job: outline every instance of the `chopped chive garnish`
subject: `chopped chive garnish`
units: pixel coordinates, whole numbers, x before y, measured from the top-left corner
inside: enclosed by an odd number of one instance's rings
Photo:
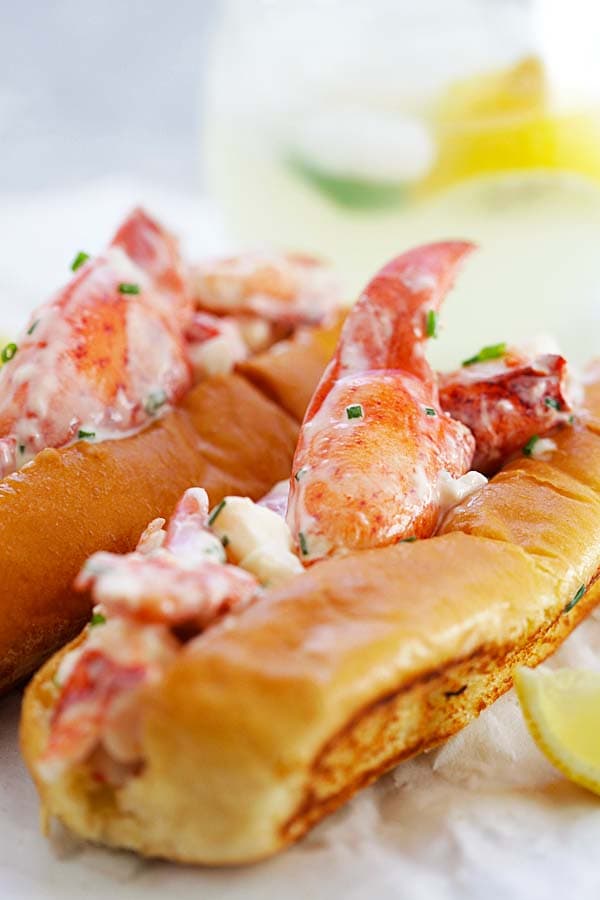
[[[155,415],[158,410],[167,402],[167,396],[164,390],[160,390],[150,394],[145,403],[144,408],[149,415]]]
[[[362,418],[364,414],[362,405],[358,404],[354,404],[346,407],[346,414],[348,419]]]
[[[523,454],[528,457],[532,456],[535,446],[540,439],[539,435],[533,435],[526,443],[523,448]]]
[[[560,411],[561,407],[560,402],[556,398],[550,397],[546,397],[544,401],[546,407],[556,409],[554,410]]]
[[[89,254],[82,251],[77,253],[77,254],[71,264],[71,270],[74,272],[78,270],[89,258]]]
[[[574,414],[571,414],[568,419],[568,423],[569,425],[573,425],[575,420],[575,418]]]
[[[428,310],[426,318],[426,333],[427,337],[434,338],[438,338],[438,315],[435,310]]]
[[[563,612],[568,612],[575,607],[584,595],[586,591],[586,587],[583,583],[579,588],[574,596],[564,608]]]
[[[436,416],[437,414],[435,409],[430,407],[425,407],[425,412],[427,416]]]
[[[218,516],[226,505],[226,500],[224,499],[220,501],[220,502],[211,513],[208,520],[208,524],[212,526]]]
[[[411,543],[416,541],[419,539],[415,536],[411,536],[401,540],[400,542]]]
[[[32,335],[40,321],[41,320],[37,319],[32,324],[27,331],[27,335]]]
[[[18,349],[17,344],[11,342],[5,346],[2,350],[0,355],[3,362],[5,363],[11,360],[15,355]]]
[[[298,532],[298,540],[302,555],[308,555],[308,547],[307,543],[306,538],[303,532]]]
[[[494,345],[489,345],[482,348],[479,353],[463,361],[462,366],[469,366],[479,362],[500,358],[505,354],[507,346],[505,341]]]
[[[225,548],[229,545],[230,541],[228,536],[224,534],[221,538],[221,541],[224,548]]]
[[[120,283],[118,286],[118,290],[121,294],[132,295],[136,295],[140,293],[140,286],[135,283]]]
[[[294,477],[296,481],[300,481],[301,477],[304,475],[307,470],[307,468],[306,467],[302,467],[296,472]]]
[[[87,431],[79,428],[78,433],[78,439],[80,440],[87,439],[91,439],[95,438],[96,434],[94,431]]]
[[[25,454],[26,448],[25,444],[19,444],[19,446],[18,448],[21,455]]]
[[[101,613],[94,612],[91,617],[90,624],[93,627],[107,623],[106,622],[106,617]]]

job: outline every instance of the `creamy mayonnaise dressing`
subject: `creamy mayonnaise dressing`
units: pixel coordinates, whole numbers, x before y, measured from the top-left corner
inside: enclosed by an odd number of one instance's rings
[[[431,291],[435,290],[438,284],[438,280],[434,274],[425,270],[421,265],[416,265],[411,268],[405,268],[401,280],[405,287],[413,294],[418,294],[427,291]]]
[[[224,375],[232,371],[236,364],[246,359],[248,352],[246,344],[239,330],[234,322],[222,320],[219,334],[215,336],[196,343],[192,340],[188,345],[189,354],[192,365],[197,376],[205,375],[209,376],[218,375]]]
[[[557,445],[555,441],[549,438],[539,438],[533,445],[529,453],[530,457],[539,460],[545,460],[557,449]]]
[[[129,257],[122,247],[112,245],[104,251],[103,255],[114,273],[118,277],[121,282],[139,285],[142,290],[148,290],[150,286],[150,279],[144,270],[133,260]]]

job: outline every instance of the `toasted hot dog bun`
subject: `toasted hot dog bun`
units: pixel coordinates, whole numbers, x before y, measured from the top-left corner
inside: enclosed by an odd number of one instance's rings
[[[31,672],[41,661],[78,632],[90,614],[90,597],[72,590],[73,580],[87,557],[99,548],[123,553],[133,549],[147,523],[156,516],[168,517],[185,488],[202,483],[214,504],[227,494],[240,494],[259,499],[277,480],[288,476],[298,431],[295,420],[242,377],[231,375],[207,379],[192,391],[180,407],[135,436],[94,444],[80,442],[67,448],[43,450],[30,464],[0,482],[0,693]]]
[[[237,370],[301,423],[309,402],[319,382],[326,364],[334,353],[340,334],[344,318],[342,313],[329,327],[302,333],[292,340],[280,343],[276,348],[268,352],[256,355],[239,364]]]
[[[35,764],[45,746],[57,691],[51,680],[63,654],[47,663],[26,693],[22,723],[22,747],[46,811],[83,837],[153,856],[209,864],[237,864],[266,857],[303,835],[313,824],[396,763],[449,737],[511,686],[513,668],[519,664],[534,665],[549,655],[600,599],[600,434],[592,427],[563,428],[554,438],[558,447],[548,462],[523,458],[508,466],[486,487],[453,510],[438,537],[322,561],[249,608],[186,645],[160,684],[148,689],[143,699],[143,771],[119,789],[93,782],[84,764],[51,783],[40,781]]]

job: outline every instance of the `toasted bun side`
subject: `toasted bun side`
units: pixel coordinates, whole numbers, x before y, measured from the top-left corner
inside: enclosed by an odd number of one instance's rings
[[[279,850],[394,764],[451,736],[510,686],[512,666],[521,662],[533,664],[546,657],[600,598],[597,584],[570,613],[558,615],[549,625],[543,611],[557,605],[555,581],[517,550],[496,541],[454,534],[424,544],[400,546],[349,558],[346,586],[338,559],[322,565],[319,579],[310,572],[296,580],[296,590],[271,595],[259,616],[242,615],[233,629],[216,628],[177,662],[160,688],[146,695],[145,771],[119,792],[92,783],[83,767],[53,785],[38,784],[45,810],[83,837],[150,855],[211,864],[252,862]],[[46,740],[49,714],[57,692],[51,682],[57,656],[28,688],[22,732],[23,749],[32,771]],[[429,582],[414,590],[408,608],[401,594],[425,574],[430,563]],[[359,587],[370,614],[347,596],[348,583]],[[466,572],[464,558],[473,560]]]
[[[597,579],[590,587],[584,600],[570,620],[561,616],[546,629],[541,629],[521,648],[507,648],[503,656],[487,648],[436,673],[430,673],[419,681],[361,711],[351,723],[328,743],[313,764],[311,785],[307,790],[303,806],[296,810],[283,829],[283,836],[288,840],[296,840],[328,813],[332,812],[356,792],[402,761],[418,753],[435,747],[459,731],[512,686],[512,673],[518,665],[535,666],[548,657],[573,629],[600,601],[600,585]]]
[[[495,541],[456,534],[438,539],[367,552],[318,564],[238,617],[232,627],[217,626],[188,646],[159,687],[146,694],[145,771],[119,791],[108,791],[91,783],[84,766],[52,784],[38,783],[46,810],[83,836],[149,854],[205,863],[239,863],[272,853],[299,832],[289,824],[298,816],[308,817],[307,799],[317,788],[315,775],[326,748],[380,701],[413,688],[418,682],[491,644],[494,654],[505,653],[507,597],[524,598],[525,610],[538,625],[545,610],[556,603],[554,581],[518,548]],[[49,717],[57,692],[51,682],[56,657],[34,680],[26,695],[22,736],[24,753],[35,776],[35,761],[45,743]],[[511,624],[526,633],[526,623],[510,603]],[[362,768],[361,753],[354,749],[354,766]]]
[[[344,318],[342,314],[330,327],[317,329],[297,336],[291,340],[282,342],[267,352],[257,355],[238,365],[237,370],[298,421],[302,421],[308,404],[321,377],[325,366],[335,351]]]
[[[136,436],[97,444],[81,442],[68,448],[42,451],[28,467],[0,481],[0,693],[31,672],[43,659],[79,631],[91,611],[89,598],[72,590],[73,580],[86,558],[97,549],[125,552],[133,549],[147,523],[156,516],[168,516],[186,487],[202,483],[214,503],[228,493],[241,493],[257,498],[288,474],[297,436],[297,423],[239,375],[234,375],[205,381],[192,391],[182,406]]]
[[[440,536],[424,541],[368,551],[319,563],[261,601],[191,642],[144,702],[144,770],[119,790],[96,787],[83,766],[54,784],[38,783],[44,808],[82,836],[149,855],[210,864],[232,864],[256,860],[280,849],[397,761],[438,743],[466,724],[511,684],[511,667],[520,662],[535,663],[546,657],[600,599],[600,436],[591,430],[566,428],[554,437],[558,447],[549,460],[518,460],[452,512]],[[53,662],[35,680],[25,696],[22,747],[32,772],[46,739],[50,712],[56,694],[50,682]],[[571,606],[582,584],[588,588],[576,606]]]

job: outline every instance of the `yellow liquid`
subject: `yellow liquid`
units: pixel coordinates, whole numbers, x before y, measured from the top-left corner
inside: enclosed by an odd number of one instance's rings
[[[207,149],[209,181],[234,237],[244,246],[267,245],[310,252],[329,259],[339,270],[351,301],[380,266],[412,245],[434,240],[463,238],[475,241],[481,248],[468,261],[444,307],[440,340],[432,343],[430,358],[438,366],[451,366],[486,344],[503,341],[516,342],[541,334],[554,334],[567,357],[582,362],[600,353],[600,187],[590,179],[551,170],[484,174],[412,202],[399,200],[395,206],[351,209],[338,205],[282,159],[252,141],[255,135],[231,134],[230,128],[216,128],[208,135]]]

